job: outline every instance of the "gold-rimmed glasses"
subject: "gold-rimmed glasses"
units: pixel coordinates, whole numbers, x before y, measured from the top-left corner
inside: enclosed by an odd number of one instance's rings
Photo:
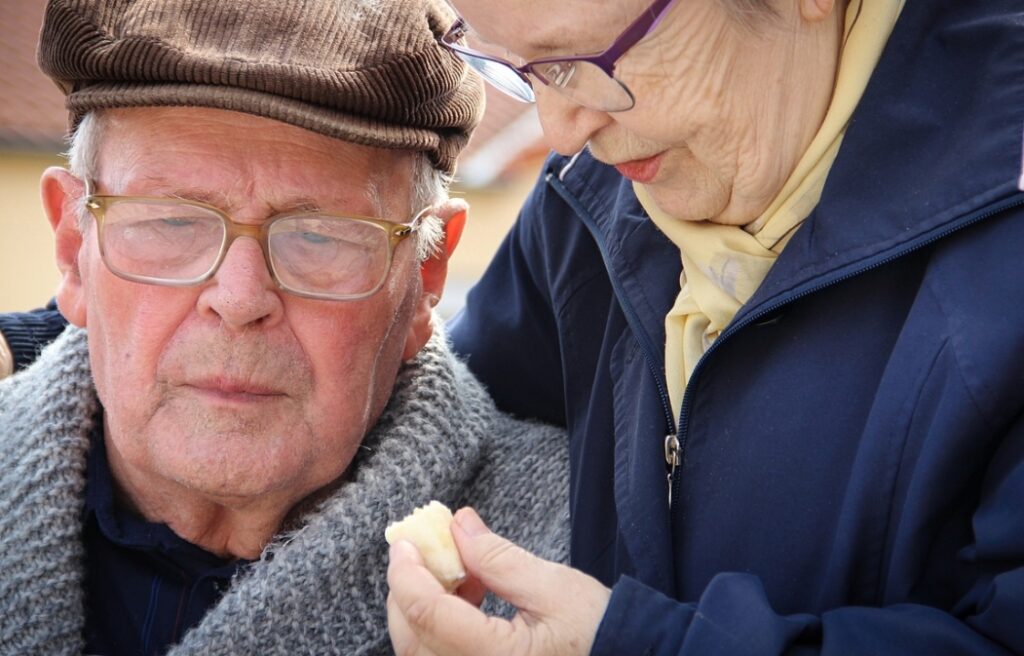
[[[95,185],[87,181],[85,207],[97,221],[99,245],[103,261],[111,272],[124,279],[141,283],[169,286],[193,286],[208,280],[215,274],[235,239],[249,236],[260,245],[268,270],[276,284],[283,290],[301,297],[329,300],[357,300],[371,296],[381,288],[388,276],[396,246],[415,232],[429,208],[423,210],[407,223],[357,215],[339,215],[320,212],[290,212],[273,215],[258,225],[238,223],[220,209],[207,203],[168,197],[94,194]]]

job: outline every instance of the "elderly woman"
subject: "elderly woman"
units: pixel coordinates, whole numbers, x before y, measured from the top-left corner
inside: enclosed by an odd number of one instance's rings
[[[475,583],[460,598],[442,593],[407,544],[392,549],[390,623],[396,649],[409,654],[529,654],[1024,653],[1024,276],[1018,263],[1024,238],[1024,196],[1018,191],[1024,109],[1024,8],[1019,0],[678,0],[451,0],[461,15],[444,40],[497,86],[536,104],[546,133],[556,151],[516,225],[452,331],[455,344],[506,410],[565,423],[571,431],[573,570],[540,561],[491,533],[472,511],[459,511],[453,533]],[[472,606],[486,587],[521,608],[512,623],[487,618]]]

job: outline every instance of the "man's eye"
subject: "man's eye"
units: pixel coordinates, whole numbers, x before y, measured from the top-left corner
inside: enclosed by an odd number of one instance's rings
[[[298,235],[305,241],[312,244],[326,244],[335,241],[331,238],[322,234],[313,232],[302,232]]]
[[[168,217],[160,219],[160,223],[165,226],[175,228],[191,226],[196,223],[196,220],[179,217]]]

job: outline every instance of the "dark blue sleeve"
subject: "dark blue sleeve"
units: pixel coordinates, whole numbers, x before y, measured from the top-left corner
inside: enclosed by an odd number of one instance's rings
[[[685,656],[711,654],[821,654],[827,656],[877,654],[1024,654],[1024,419],[1003,443],[989,467],[978,506],[973,516],[974,542],[957,556],[973,565],[977,573],[974,585],[951,610],[903,602],[885,607],[838,607],[819,615],[780,615],[772,609],[759,578],[746,573],[723,573],[713,578],[696,603],[679,603],[634,580],[622,577],[613,588],[610,604],[600,625],[591,654],[597,656],[640,654],[647,656]]]
[[[30,365],[36,358],[41,350],[63,332],[67,322],[57,309],[55,301],[51,300],[46,306],[27,313],[10,313],[0,314],[0,331],[11,349],[14,361],[14,370],[18,371]]]
[[[543,232],[548,191],[540,181],[481,279],[468,294],[466,307],[447,324],[455,352],[465,359],[470,369],[483,382],[500,408],[517,416],[534,418],[565,426],[563,375],[559,344],[560,340],[547,278],[551,246]]]

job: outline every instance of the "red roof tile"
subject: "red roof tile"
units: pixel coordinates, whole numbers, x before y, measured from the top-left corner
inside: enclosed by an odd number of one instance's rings
[[[0,105],[0,145],[52,150],[60,147],[66,127],[66,114],[62,92],[37,68],[35,56],[36,45],[46,0],[1,0],[0,5],[0,24],[5,32],[0,42],[0,88],[4,88],[4,98]]]

